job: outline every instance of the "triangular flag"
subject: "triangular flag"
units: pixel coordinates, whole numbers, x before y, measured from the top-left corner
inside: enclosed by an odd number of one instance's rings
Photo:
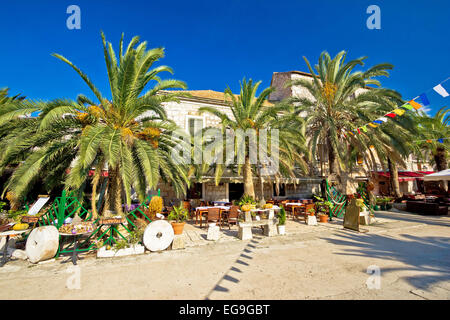
[[[401,107],[405,108],[409,110],[412,110],[414,108],[408,103],[405,104],[401,106]]]
[[[368,125],[374,128],[375,128],[377,127],[378,126],[372,123],[369,123]]]
[[[449,96],[449,94],[444,87],[440,84],[436,86],[433,89],[444,98]]]
[[[405,112],[405,110],[403,109],[397,109],[393,110],[393,112],[400,116],[402,116]]]
[[[387,122],[389,120],[385,117],[381,117],[377,120],[380,120],[384,122]]]
[[[357,130],[358,134],[361,134],[360,129],[358,127]]]
[[[421,94],[419,97],[421,100],[423,105],[426,106],[430,105],[430,103],[425,93]]]
[[[386,114],[385,116],[392,118],[395,118],[396,116],[396,114],[391,112],[391,113]]]
[[[377,119],[378,120],[374,120],[373,123],[382,124],[383,122]]]
[[[367,128],[366,125],[362,126],[361,129],[365,132],[367,132]]]
[[[425,141],[428,143],[432,143],[432,141],[433,140],[429,139]]]
[[[441,138],[437,140],[439,143],[444,143],[443,139]]]
[[[414,109],[418,110],[418,109],[422,108],[422,105],[421,105],[413,100],[409,101],[409,102],[414,108]]]

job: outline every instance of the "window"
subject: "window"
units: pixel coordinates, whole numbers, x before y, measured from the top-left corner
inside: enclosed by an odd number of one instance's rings
[[[203,127],[203,118],[201,117],[188,116],[187,119],[187,129],[190,135],[193,136],[194,136],[195,132],[202,129]]]

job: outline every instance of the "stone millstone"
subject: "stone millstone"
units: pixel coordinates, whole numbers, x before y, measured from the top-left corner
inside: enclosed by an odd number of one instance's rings
[[[147,249],[151,251],[161,251],[167,249],[174,240],[174,233],[173,228],[170,223],[164,220],[157,220],[150,223],[146,228],[144,232],[143,239],[144,244]]]
[[[29,260],[32,263],[37,263],[54,257],[58,249],[59,243],[59,234],[57,228],[54,226],[42,226],[44,227],[39,227],[33,230],[28,237],[25,250]]]

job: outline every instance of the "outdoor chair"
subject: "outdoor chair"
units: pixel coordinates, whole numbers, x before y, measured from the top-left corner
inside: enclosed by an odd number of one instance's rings
[[[183,208],[187,210],[190,218],[191,216],[192,218],[191,205],[189,201],[188,201],[184,201],[182,202],[183,204]]]
[[[294,209],[294,219],[298,218],[298,216],[303,216],[305,220],[306,218],[306,205],[302,205],[304,206],[295,206]]]
[[[207,226],[209,222],[215,222],[219,224],[219,225],[221,229],[220,212],[220,208],[208,208],[207,217],[205,222]],[[201,221],[201,228],[202,226],[203,218]]]
[[[231,224],[235,224],[237,225],[240,212],[239,211],[239,206],[232,205],[229,211],[229,212],[226,217],[226,221],[229,227],[230,230],[231,228]]]

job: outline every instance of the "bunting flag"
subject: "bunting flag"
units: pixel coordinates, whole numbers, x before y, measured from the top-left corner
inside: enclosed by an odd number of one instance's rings
[[[413,100],[411,100],[410,102],[409,100],[409,104],[411,104],[414,108],[415,109],[417,110],[421,108],[423,106]]]
[[[347,132],[352,135],[364,133],[368,132],[367,126],[374,128],[376,128],[383,123],[388,121],[388,118],[394,118],[397,116],[401,116],[405,114],[407,110],[416,110],[420,109],[424,106],[429,106],[430,102],[427,94],[433,90],[443,97],[445,98],[449,96],[449,94],[446,88],[444,88],[443,84],[448,81],[450,77],[445,80],[428,91],[419,95],[419,96],[398,107],[390,112],[379,118],[360,127]],[[448,138],[444,138],[440,139],[436,139],[439,143],[443,143],[443,140]],[[416,101],[414,100],[420,100],[420,103]],[[347,136],[344,132],[344,136],[347,137]]]
[[[400,106],[409,110],[413,110],[413,106],[408,103],[407,103],[402,106]]]
[[[444,98],[449,96],[449,94],[444,87],[440,84],[436,86],[432,89],[435,91],[443,97],[444,97]]]
[[[440,143],[444,143],[444,140],[450,139],[450,137],[445,137],[447,138],[430,139],[422,140],[416,140],[413,142],[422,142],[433,143],[431,142],[436,141]]]
[[[393,110],[393,112],[400,116],[402,116],[405,112],[405,110],[403,109],[398,109],[400,108]]]
[[[426,93],[424,93],[419,96],[419,97],[421,100],[423,105],[426,106],[430,105],[430,103],[426,95]]]

